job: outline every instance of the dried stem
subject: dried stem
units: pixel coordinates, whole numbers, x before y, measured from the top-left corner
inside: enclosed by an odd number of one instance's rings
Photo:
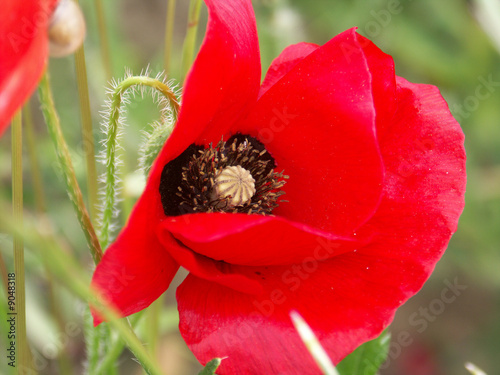
[[[95,222],[98,199],[98,181],[96,168],[95,153],[91,112],[89,98],[88,85],[85,58],[84,48],[82,44],[75,54],[75,62],[77,81],[79,96],[82,126],[83,150],[85,156],[87,169],[87,184],[89,205],[89,209],[92,221]]]

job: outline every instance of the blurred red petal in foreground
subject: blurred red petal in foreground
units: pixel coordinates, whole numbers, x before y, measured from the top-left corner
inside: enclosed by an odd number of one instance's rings
[[[2,2],[2,8],[0,12],[0,136],[3,134],[16,110],[21,106],[34,90],[45,66],[48,54],[48,40],[47,29],[51,14],[58,0],[7,0]]]

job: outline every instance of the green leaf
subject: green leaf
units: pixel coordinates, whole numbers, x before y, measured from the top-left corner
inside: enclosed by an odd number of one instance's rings
[[[390,339],[390,335],[388,332],[384,331],[379,337],[364,344],[359,347],[340,362],[337,366],[337,371],[342,375],[375,375],[380,367],[386,359],[388,354]]]
[[[222,360],[221,358],[216,358],[207,363],[207,364],[205,367],[198,375],[215,375],[215,372],[220,365]]]

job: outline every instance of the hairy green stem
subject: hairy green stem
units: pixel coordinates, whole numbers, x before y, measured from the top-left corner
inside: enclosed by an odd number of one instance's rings
[[[106,142],[105,163],[106,167],[105,178],[105,187],[103,207],[101,221],[100,241],[103,248],[108,245],[110,237],[110,229],[111,223],[115,209],[117,177],[117,165],[116,161],[118,128],[120,113],[120,109],[124,93],[130,88],[134,86],[147,86],[160,92],[170,103],[175,115],[179,109],[179,103],[174,93],[165,83],[153,78],[142,76],[132,76],[126,78],[115,87],[111,96],[111,105],[109,116]]]
[[[84,329],[86,357],[86,370],[85,374],[92,375],[97,374],[96,370],[98,363],[100,354],[99,351],[100,346],[99,345],[100,338],[101,336],[99,327],[93,327],[93,320],[89,309],[86,309],[84,315],[84,323],[83,327]]]
[[[68,148],[61,130],[59,118],[56,111],[50,86],[48,72],[45,72],[40,82],[38,90],[41,104],[42,111],[55,147],[70,199],[72,201],[81,227],[87,240],[95,264],[99,263],[102,256],[102,252],[101,247],[83,200],[82,196],[74,171]]]
[[[108,375],[112,370],[115,366],[117,361],[123,350],[125,346],[125,342],[118,337],[112,341],[110,347],[107,348],[104,358],[102,360],[99,364],[94,373],[97,375]],[[131,326],[135,327],[137,323],[143,315],[143,311],[135,314],[129,318]]]
[[[104,358],[99,364],[94,373],[94,374],[99,375],[108,375],[112,370],[115,366],[118,359],[123,351],[125,347],[125,342],[119,338],[112,342],[111,347],[107,351]]]
[[[98,181],[95,157],[95,151],[91,113],[88,86],[84,47],[82,46],[75,52],[75,64],[78,90],[79,94],[80,109],[82,126],[83,151],[85,156],[87,171],[87,183],[89,207],[92,222],[95,222],[98,200]]]
[[[165,72],[168,74],[170,73],[171,59],[172,54],[173,36],[175,17],[176,0],[169,0],[168,3],[166,22],[165,37],[164,65]]]
[[[185,80],[193,61],[195,51],[196,43],[196,39],[198,27],[201,8],[202,0],[191,0],[190,5],[188,19],[188,23],[186,35],[183,47],[182,76]]]

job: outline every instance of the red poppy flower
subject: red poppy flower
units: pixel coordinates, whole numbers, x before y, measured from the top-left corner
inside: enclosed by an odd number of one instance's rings
[[[181,335],[202,364],[215,357],[225,357],[218,374],[314,374],[319,373],[288,317],[289,310],[297,310],[311,326],[335,363],[362,343],[375,337],[390,323],[397,308],[420,289],[444,251],[464,206],[465,160],[462,132],[435,86],[412,84],[394,74],[393,59],[352,29],[337,36],[323,46],[301,43],[289,47],[273,62],[262,85],[255,20],[250,1],[206,0],[210,14],[205,40],[184,87],[183,102],[176,127],[154,164],[146,187],[127,224],[95,270],[93,283],[125,316],[145,308],[166,290],[180,265],[190,272],[177,291]],[[94,315],[96,325],[102,320]]]
[[[46,63],[48,55],[48,42],[47,25],[53,10],[58,0],[7,0],[2,2],[2,9],[0,16],[0,137],[7,127],[11,118],[17,110],[35,89]]]

